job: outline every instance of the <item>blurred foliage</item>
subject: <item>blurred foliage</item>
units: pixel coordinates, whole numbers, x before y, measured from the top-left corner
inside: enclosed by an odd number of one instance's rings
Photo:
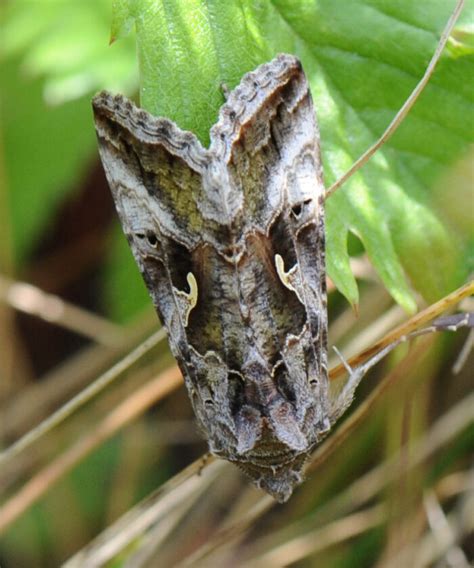
[[[2,51],[3,131],[8,197],[11,213],[12,239],[17,267],[45,226],[65,192],[72,191],[96,152],[89,105],[90,94],[101,87],[130,94],[138,87],[132,36],[124,37],[134,22],[136,27],[142,105],[153,113],[171,117],[184,129],[193,129],[206,144],[210,128],[223,101],[220,85],[236,86],[242,74],[281,51],[295,52],[302,60],[310,80],[321,129],[324,168],[327,185],[336,180],[381,133],[419,80],[455,3],[439,0],[416,4],[408,0],[354,0],[343,2],[317,2],[234,0],[228,2],[193,0],[184,2],[149,0],[118,0],[112,15],[109,1],[16,0],[3,9]],[[466,209],[456,186],[433,202],[432,187],[443,171],[463,155],[473,135],[469,115],[473,113],[474,59],[463,43],[453,40],[423,96],[392,141],[327,203],[328,274],[351,302],[357,302],[357,287],[350,268],[347,247],[348,231],[354,232],[363,243],[374,266],[393,297],[409,311],[415,307],[411,285],[431,302],[462,283],[468,274],[466,259],[472,228],[447,226],[443,214],[445,205]],[[130,255],[122,244],[108,264],[107,288],[111,293],[124,272],[122,264],[131,267]],[[144,296],[132,269],[126,269],[133,291],[137,290],[137,303],[125,310],[112,295],[112,313],[123,318],[141,306]],[[464,39],[474,6],[470,1],[457,28]],[[109,48],[107,44],[111,20],[113,37],[120,38]]]
[[[117,0],[113,34],[119,36],[135,21],[140,69],[141,105],[153,114],[171,117],[183,128],[194,131],[206,145],[209,140],[209,129],[216,120],[218,110],[223,101],[220,85],[235,86],[243,74],[283,50],[300,56],[310,81],[320,124],[325,177],[328,184],[336,180],[380,135],[411,92],[435,49],[439,34],[455,3],[442,1],[415,3],[408,0],[354,0],[341,2],[249,1],[241,0],[223,3],[218,0],[181,2],[148,0]],[[442,210],[434,208],[430,188],[444,167],[453,163],[467,148],[473,137],[472,125],[464,118],[473,112],[474,60],[460,45],[451,41],[451,48],[442,59],[429,87],[393,140],[337,194],[327,203],[328,270],[330,277],[351,302],[357,302],[357,287],[350,268],[347,247],[348,230],[356,233],[363,243],[375,268],[393,297],[408,310],[414,310],[414,301],[407,279],[428,301],[433,301],[463,282],[467,275],[466,260],[468,237],[460,231],[448,230],[442,219]],[[472,3],[463,14],[464,21],[470,22]],[[448,200],[458,200],[452,189]],[[457,204],[462,210],[465,206],[460,198]]]
[[[309,78],[320,125],[326,185],[336,180],[383,131],[422,75],[455,2],[443,0],[171,0],[117,0],[112,11],[112,0],[9,0],[0,6],[1,119],[0,126],[0,270],[21,275],[27,268],[36,243],[45,235],[61,204],[76,191],[98,157],[89,100],[94,92],[104,88],[132,96],[139,91],[142,105],[152,113],[169,116],[183,128],[194,130],[205,145],[223,99],[220,85],[235,86],[243,74],[282,51],[294,52],[302,61]],[[349,268],[348,239],[353,253],[363,244],[377,272],[395,300],[407,310],[415,309],[413,288],[431,302],[462,283],[473,266],[472,203],[472,156],[466,156],[467,143],[472,142],[474,63],[472,44],[473,1],[469,1],[430,85],[395,137],[376,157],[327,203],[328,273],[350,302],[358,302],[357,284]],[[56,484],[44,499],[13,525],[2,544],[26,565],[57,565],[95,535],[146,490],[180,468],[196,448],[173,447],[163,461],[157,446],[167,440],[164,434],[138,427],[103,445],[63,482]],[[309,515],[333,497],[384,454],[383,426],[391,407],[388,403],[339,454],[274,518],[284,527],[290,515]],[[103,271],[104,301],[115,319],[124,321],[150,302],[117,223],[111,234]],[[352,546],[342,546],[326,555],[327,566],[370,565],[384,545],[384,531],[376,528]],[[427,474],[455,469],[472,448],[466,435]],[[57,435],[51,446],[59,451],[95,422],[87,414]],[[169,402],[170,415],[189,419],[190,406],[182,394]],[[375,287],[364,283],[360,293],[367,306],[372,303]],[[455,397],[465,387],[450,382],[449,397]],[[445,403],[445,380],[433,392]],[[415,408],[425,420],[426,402]],[[104,408],[114,408],[113,395]],[[225,487],[226,477],[212,489]],[[214,514],[220,519],[219,499]],[[204,530],[198,521],[194,532]],[[392,425],[398,435],[402,426]],[[116,41],[108,46],[111,34]]]
[[[5,151],[6,187],[10,207],[14,253],[17,265],[21,265],[29,251],[54,214],[56,206],[66,193],[76,189],[82,174],[96,155],[95,137],[91,118],[90,101],[91,93],[103,87],[131,94],[136,89],[137,79],[133,40],[125,41],[112,48],[108,47],[111,11],[109,0],[86,0],[79,2],[55,0],[38,1],[20,0],[2,5],[2,41],[0,45],[2,108],[2,135]]]

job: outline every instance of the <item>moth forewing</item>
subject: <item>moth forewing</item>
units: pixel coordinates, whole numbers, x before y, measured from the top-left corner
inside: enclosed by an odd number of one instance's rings
[[[168,120],[153,117],[120,96],[101,93],[93,101],[101,157],[123,227],[162,322],[168,330],[171,349],[182,370],[194,409],[212,452],[236,463],[261,487],[280,500],[286,500],[299,480],[306,455],[330,427],[327,367],[327,325],[324,254],[324,195],[318,133],[310,91],[300,63],[294,56],[282,55],[245,76],[220,110],[218,122],[211,130],[211,147],[206,150],[192,133],[184,132]]]
[[[327,365],[327,317],[325,279],[324,192],[317,125],[307,81],[297,58],[282,54],[244,77],[220,110],[218,122],[211,130],[211,147],[205,150],[192,132],[184,132],[167,119],[153,117],[123,97],[101,92],[93,101],[101,157],[124,230],[159,315],[168,332],[170,346],[183,373],[195,413],[212,452],[239,465],[256,484],[281,501],[287,500],[300,477],[307,455],[352,401],[353,393],[365,372],[405,337],[393,342],[354,370],[347,366],[349,378],[342,390],[329,392]],[[426,85],[464,3],[459,0],[424,76],[382,136],[325,194],[330,195],[391,136]]]

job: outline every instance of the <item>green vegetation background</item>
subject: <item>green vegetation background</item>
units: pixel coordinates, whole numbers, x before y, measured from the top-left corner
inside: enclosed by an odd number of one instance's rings
[[[321,132],[324,170],[327,186],[337,179],[383,131],[423,74],[455,2],[443,0],[313,0],[186,0],[118,0],[112,10],[111,0],[51,1],[14,0],[1,7],[1,111],[2,169],[0,181],[0,268],[11,276],[22,276],[27,270],[35,244],[45,235],[61,204],[72,194],[98,158],[90,105],[91,95],[104,88],[134,97],[150,112],[172,118],[184,129],[192,129],[205,145],[223,99],[220,85],[236,86],[243,74],[282,51],[299,55],[310,81]],[[357,285],[349,265],[348,241],[360,253],[362,245],[392,298],[410,313],[416,309],[416,291],[430,303],[462,284],[472,270],[472,195],[466,190],[471,170],[460,167],[473,140],[474,86],[474,49],[472,41],[473,1],[468,3],[433,78],[407,120],[387,146],[327,203],[328,272],[335,285],[353,305],[359,301]],[[109,316],[119,322],[128,321],[150,302],[118,225],[112,230],[102,272],[103,306]],[[113,468],[113,446],[81,466],[85,480],[95,468]],[[44,525],[39,539],[50,544],[55,539]],[[92,505],[100,497],[86,491],[85,495]],[[10,537],[19,543],[22,530]],[[108,46],[111,26],[115,42]]]

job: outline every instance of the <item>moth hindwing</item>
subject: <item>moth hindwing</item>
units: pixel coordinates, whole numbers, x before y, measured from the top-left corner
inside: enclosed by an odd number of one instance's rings
[[[327,369],[327,319],[325,277],[324,194],[318,132],[310,91],[300,63],[294,56],[281,55],[244,76],[221,109],[217,124],[211,129],[209,150],[203,147],[193,133],[183,131],[167,119],[153,117],[123,97],[103,92],[95,97],[93,103],[100,153],[121,222],[160,319],[168,331],[170,347],[180,366],[197,419],[209,442],[210,452],[236,463],[256,484],[282,502],[287,499],[300,481],[303,464],[309,451],[328,431],[335,418],[329,392]]]

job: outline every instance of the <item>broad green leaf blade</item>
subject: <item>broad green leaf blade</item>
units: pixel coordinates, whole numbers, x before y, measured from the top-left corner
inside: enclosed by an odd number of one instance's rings
[[[367,0],[275,0],[257,3],[249,0],[190,0],[183,2],[168,0],[139,0],[133,2],[141,79],[141,104],[154,114],[168,116],[183,128],[193,130],[205,143],[223,100],[219,85],[235,86],[243,74],[281,51],[294,52],[301,58],[311,84],[322,135],[324,170],[327,184],[332,183],[378,138],[420,79],[435,49],[441,32],[455,5],[455,1]],[[362,241],[375,268],[394,299],[409,311],[415,310],[413,288],[432,301],[460,284],[467,275],[465,267],[468,239],[465,232],[446,226],[441,209],[433,204],[432,186],[443,170],[461,157],[472,137],[471,126],[466,118],[473,113],[474,61],[466,49],[454,57],[447,50],[431,83],[395,137],[327,203],[328,272],[337,286],[352,303],[357,302],[357,287],[349,266],[347,247],[348,231],[354,232]],[[472,1],[465,10],[472,10]]]
[[[147,308],[151,309],[149,295],[142,277],[137,267],[129,246],[118,223],[114,228],[106,264],[104,268],[105,280],[105,296],[107,303],[108,312],[113,315],[115,321],[122,322],[130,322],[136,314]]]
[[[126,36],[129,32],[134,23],[134,12],[133,8],[134,2],[131,0],[113,0],[112,7],[111,39],[111,43],[118,39]]]
[[[92,127],[84,128],[85,118],[89,115],[90,101],[84,97],[74,104],[69,103],[56,107],[45,107],[41,97],[42,85],[40,81],[25,81],[15,76],[13,65],[3,65],[2,106],[3,120],[1,125],[4,145],[6,188],[8,192],[7,202],[11,227],[14,258],[18,267],[36,245],[38,237],[47,225],[65,194],[80,183],[87,165],[94,154],[95,141]]]
[[[205,145],[209,140],[209,128],[216,121],[218,110],[224,101],[222,86],[234,87],[246,71],[253,68],[266,58],[259,48],[259,41],[249,23],[249,18],[240,2],[223,2],[219,0],[188,0],[182,3],[171,0],[138,0],[135,5],[138,56],[140,67],[140,104],[153,114],[171,118],[184,129],[194,131]]]
[[[193,129],[205,143],[222,101],[221,83],[234,88],[243,74],[282,51],[295,53],[301,58],[309,78],[321,127],[326,181],[328,186],[380,135],[421,76],[454,5],[454,0],[426,0],[415,3],[408,0],[279,0],[260,2],[248,0],[189,0],[116,0],[113,26],[117,36],[123,36],[132,21],[136,22],[143,105],[154,113],[169,116],[185,128]],[[328,202],[328,272],[349,301],[357,302],[357,285],[350,271],[347,245],[348,232],[355,232],[364,244],[376,268],[394,297],[408,309],[413,309],[412,287],[431,301],[461,283],[468,273],[468,252],[472,237],[472,175],[462,186],[448,182],[440,186],[440,175],[461,156],[472,136],[473,96],[473,53],[469,48],[473,17],[473,0],[469,1],[431,84],[392,141],[357,175]],[[73,119],[66,119],[63,111],[42,113],[38,100],[42,88],[44,99],[57,105],[102,87],[131,94],[135,85],[133,37],[119,40],[111,49],[107,45],[111,0],[86,0],[80,3],[17,0],[9,5],[2,33],[2,55],[21,62],[24,100],[20,106],[14,89],[4,89],[4,114],[6,165],[17,253],[24,255],[65,191],[74,187],[74,179],[85,165],[92,149],[92,129],[80,126],[90,124],[90,112],[85,103],[75,108]],[[70,145],[61,144],[61,156],[67,154],[63,176],[58,163],[53,177],[48,165],[53,160],[40,158],[52,144],[23,152],[20,133],[28,129],[30,143],[54,139],[54,131],[67,133]],[[31,89],[28,77],[44,77]],[[30,207],[34,201],[48,206]]]
[[[18,270],[36,244],[67,193],[76,190],[97,152],[90,103],[91,92],[104,87],[132,94],[137,86],[136,58],[133,37],[109,47],[108,42],[111,11],[110,0],[82,0],[78,3],[53,0],[16,0],[1,7],[0,76],[1,115],[0,134],[4,146],[5,183],[0,185],[0,191],[4,191],[10,224],[2,227],[3,243],[12,241],[14,261]]]

